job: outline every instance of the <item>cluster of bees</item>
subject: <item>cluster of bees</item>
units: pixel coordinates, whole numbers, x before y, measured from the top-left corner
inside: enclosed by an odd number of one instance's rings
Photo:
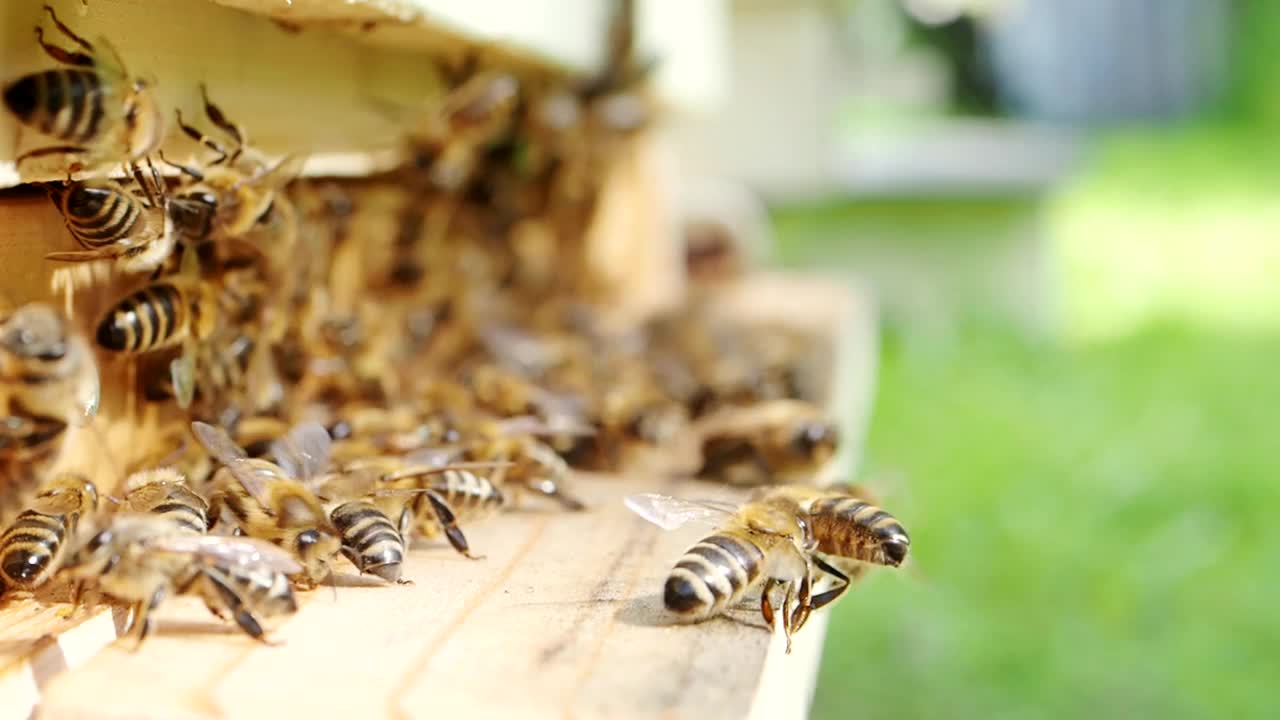
[[[695,460],[686,471],[722,483],[763,488],[743,507],[650,495],[629,498],[631,509],[662,527],[713,520],[722,527],[683,557],[666,583],[665,605],[683,618],[709,618],[759,587],[765,620],[774,623],[773,591],[785,587],[780,619],[789,636],[816,610],[836,599],[866,564],[899,565],[910,542],[901,525],[855,489],[818,490],[806,485],[838,447],[838,431],[813,399],[803,367],[812,346],[778,328],[745,328],[687,307],[638,327],[617,327],[596,309],[583,240],[610,162],[653,114],[626,32],[618,33],[607,69],[575,83],[484,68],[474,55],[442,68],[453,90],[415,119],[400,170],[361,181],[296,180],[300,159],[269,160],[202,87],[203,118],[174,117],[177,128],[198,145],[195,157],[179,164],[160,153],[168,117],[105,40],[82,39],[47,7],[48,20],[72,48],[36,38],[58,67],[16,78],[4,88],[4,104],[24,126],[61,142],[24,155],[72,155],[67,179],[48,192],[80,249],[47,256],[69,270],[55,278],[61,288],[108,298],[91,318],[35,302],[0,317],[0,386],[8,407],[0,420],[0,469],[19,510],[0,537],[0,581],[6,591],[29,592],[57,579],[131,605],[131,630],[140,643],[151,627],[150,613],[169,595],[192,594],[254,638],[265,639],[264,623],[297,610],[294,590],[325,582],[347,561],[360,573],[402,584],[404,558],[414,539],[442,539],[463,556],[473,557],[463,528],[531,497],[571,512],[590,510],[571,485],[570,468],[617,471],[639,454],[685,445]],[[123,395],[121,406],[156,423],[119,477],[53,471],[71,427],[94,427],[104,387]],[[73,172],[122,165],[124,178],[73,180]]]

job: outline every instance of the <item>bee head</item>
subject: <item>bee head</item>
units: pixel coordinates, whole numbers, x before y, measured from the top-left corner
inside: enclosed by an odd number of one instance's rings
[[[791,447],[801,456],[815,462],[822,462],[834,455],[838,442],[839,433],[835,425],[823,420],[801,422],[795,429],[791,439]]]
[[[62,316],[51,306],[41,303],[32,303],[18,309],[0,324],[0,349],[17,357],[51,363],[61,361],[68,353],[68,329]]]

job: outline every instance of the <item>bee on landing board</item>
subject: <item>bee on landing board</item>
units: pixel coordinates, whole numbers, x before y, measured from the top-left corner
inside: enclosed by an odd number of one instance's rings
[[[803,627],[813,610],[820,609],[839,599],[849,588],[852,580],[872,565],[898,567],[906,560],[911,540],[904,526],[893,516],[866,499],[870,493],[863,487],[844,485],[824,488],[790,485],[759,491],[751,500],[740,506],[712,501],[694,501],[653,494],[627,497],[626,505],[643,518],[665,529],[674,529],[693,521],[719,520],[725,523],[718,534],[695,545],[669,576],[663,597],[668,608],[680,616],[702,619],[724,609],[743,596],[751,583],[760,581],[762,574],[749,568],[760,564],[768,553],[744,549],[743,543],[755,543],[760,534],[777,535],[779,528],[791,531],[793,522],[802,528],[801,535],[782,533],[793,539],[805,558],[806,569],[799,580],[769,577],[762,590],[762,614],[772,626],[774,613],[768,596],[775,585],[791,582],[782,612],[783,628],[788,637]],[[815,593],[814,567],[831,579],[830,587]],[[731,536],[727,539],[715,539],[722,534]]]
[[[126,634],[134,636],[136,650],[153,628],[152,612],[169,596],[186,594],[201,598],[213,614],[224,619],[228,616],[249,636],[267,643],[262,620],[294,613],[298,607],[286,576],[303,570],[296,560],[276,545],[252,538],[192,534],[178,531],[169,519],[151,514],[116,513],[71,551],[61,573],[77,584],[88,583],[101,592],[132,605]]]
[[[171,522],[175,531],[198,535],[207,533],[209,524],[209,504],[191,488],[185,476],[174,467],[161,467],[132,473],[125,481],[125,493],[123,508],[129,512],[154,514]]]
[[[31,590],[43,584],[56,572],[67,545],[73,541],[80,521],[96,512],[99,498],[95,485],[84,477],[72,474],[57,475],[40,488],[32,506],[22,511],[14,522],[0,534],[0,591],[11,589]]]
[[[194,422],[191,429],[196,438],[224,468],[217,471],[212,481],[214,490],[210,497],[212,526],[222,522],[224,514],[245,534],[275,543],[294,555],[301,564],[304,582],[317,583],[330,576],[332,559],[340,552],[341,542],[311,484],[325,468],[330,437],[323,427],[313,423],[305,423],[294,427],[285,438],[278,441],[274,453],[280,464],[263,459],[249,457],[223,429],[201,422]]]
[[[774,627],[775,611],[772,594],[779,585],[785,588],[785,597],[779,610],[789,653],[791,636],[811,599],[812,575],[810,557],[817,544],[810,525],[793,503],[760,500],[737,505],[705,501],[686,500],[658,494],[643,494],[626,497],[626,504],[634,513],[668,531],[697,520],[717,526],[715,532],[692,546],[672,569],[664,585],[664,606],[685,621],[702,621],[732,608],[752,590],[761,590],[760,613],[769,626]]]
[[[83,156],[87,164],[132,163],[153,152],[163,139],[166,130],[161,113],[146,81],[130,76],[117,52],[104,37],[91,43],[79,36],[59,20],[51,7],[45,4],[44,9],[57,30],[77,48],[69,50],[45,41],[43,27],[35,27],[36,40],[47,55],[65,66],[24,75],[8,83],[3,90],[4,104],[22,124],[65,144],[34,149],[20,155],[16,162],[47,155],[68,154]]]
[[[837,427],[821,408],[806,402],[795,400],[777,400],[746,407],[725,408],[699,420],[692,428],[701,441],[702,465],[696,476],[736,485],[753,486],[802,482],[812,478],[834,455],[838,447],[839,432]]]

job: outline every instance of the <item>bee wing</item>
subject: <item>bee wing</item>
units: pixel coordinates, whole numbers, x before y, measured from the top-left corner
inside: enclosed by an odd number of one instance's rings
[[[734,513],[730,506],[713,501],[702,501],[688,500],[660,494],[647,493],[628,496],[623,503],[631,510],[644,519],[666,530],[673,530],[691,522],[700,522],[711,525],[730,516]]]
[[[459,462],[440,465],[418,465],[408,466],[382,475],[382,481],[387,482],[393,482],[407,477],[422,476],[442,473],[449,470],[472,470],[479,469],[484,470],[506,468],[515,464],[507,461],[483,461],[481,462]]]
[[[160,551],[190,554],[227,564],[248,565],[263,565],[282,573],[291,574],[301,572],[302,567],[292,556],[278,546],[255,538],[223,536],[179,534],[175,533],[151,541],[149,545]]]
[[[123,500],[128,510],[141,512],[145,508],[152,506],[165,498],[172,489],[163,485],[154,484],[140,486],[128,491]]]
[[[293,427],[285,438],[274,441],[271,445],[271,452],[277,463],[289,476],[306,482],[320,474],[327,467],[331,446],[331,439],[327,430],[317,422],[304,422]]]
[[[417,449],[407,454],[403,457],[405,464],[412,466],[422,465],[436,467],[447,465],[462,454],[463,448],[455,446],[442,446]]]
[[[569,417],[559,416],[549,421],[530,415],[525,415],[503,419],[497,423],[500,433],[505,436],[531,435],[552,436],[592,436],[596,434],[595,429]]]
[[[39,511],[50,514],[61,514],[73,511],[79,506],[79,500],[74,492],[59,492],[43,495],[37,498],[34,504]]]
[[[204,448],[216,459],[224,465],[233,466],[239,461],[248,457],[245,451],[237,445],[223,429],[200,421],[192,422],[192,432]]]
[[[44,256],[46,260],[61,262],[85,262],[104,259],[110,259],[115,257],[120,254],[119,248],[113,247],[109,247],[98,250],[84,251],[58,251],[48,253]]]

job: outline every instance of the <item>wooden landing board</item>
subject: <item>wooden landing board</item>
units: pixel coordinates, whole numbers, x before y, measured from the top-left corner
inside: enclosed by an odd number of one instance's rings
[[[439,546],[415,550],[405,569],[414,586],[368,585],[311,591],[301,612],[274,633],[278,648],[255,644],[184,599],[165,606],[158,633],[136,654],[117,642],[78,668],[46,682],[38,718],[264,718],[285,716],[411,718],[448,715],[479,717],[745,717],[751,710],[772,641],[754,608],[745,608],[734,617],[692,626],[671,625],[659,597],[663,581],[672,563],[706,531],[696,526],[667,534],[628,512],[621,503],[626,494],[655,489],[680,495],[730,497],[723,489],[690,482],[596,476],[580,478],[576,488],[592,504],[591,512],[575,514],[540,508],[505,515],[469,530],[474,548],[488,557],[470,562]],[[821,632],[808,629],[796,638],[799,653],[782,661],[798,660],[821,649]],[[802,708],[802,686],[791,700]]]
[[[811,697],[826,621],[820,613],[798,637],[791,656],[763,627],[757,608],[745,607],[734,616],[691,626],[671,624],[659,597],[666,574],[682,552],[707,531],[696,526],[665,533],[624,509],[622,498],[636,492],[731,498],[727,488],[651,474],[625,476],[580,476],[573,490],[590,503],[590,511],[572,515],[528,501],[521,509],[466,528],[472,547],[487,558],[469,562],[442,545],[419,545],[404,569],[414,586],[386,586],[345,575],[335,592],[326,586],[305,595],[303,609],[271,634],[280,647],[260,646],[214,618],[199,603],[180,597],[159,610],[159,631],[136,653],[116,642],[111,612],[64,620],[56,614],[66,606],[43,608],[26,600],[0,606],[0,719],[28,717],[36,700],[36,718],[123,718],[312,717],[408,718],[490,716],[600,718],[779,718],[803,716]],[[803,302],[810,327],[834,333],[845,356],[833,365],[832,410],[843,417],[865,418],[873,390],[874,321],[866,298],[848,289],[800,277],[772,276],[738,290],[755,300],[755,316],[792,310],[787,302]],[[860,447],[862,437],[846,434],[846,446]]]

